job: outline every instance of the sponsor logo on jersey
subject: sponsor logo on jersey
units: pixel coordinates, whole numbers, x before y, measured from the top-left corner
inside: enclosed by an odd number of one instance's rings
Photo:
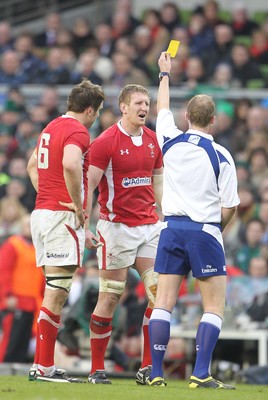
[[[154,350],[159,351],[166,351],[166,347],[168,347],[166,345],[156,344],[154,346]]]
[[[198,145],[199,142],[201,138],[199,136],[195,135],[190,135],[189,139],[188,137],[188,142],[192,143],[193,144]]]
[[[217,268],[214,268],[210,265],[206,265],[206,267],[204,268],[202,268],[202,273],[206,273],[217,272]]]
[[[127,154],[129,154],[129,150],[127,149],[123,150],[122,148],[120,151],[121,156],[122,155]]]
[[[67,258],[69,255],[69,253],[48,253],[47,251],[46,256],[48,258]]]
[[[124,188],[142,186],[146,186],[151,185],[151,177],[140,177],[130,178],[126,177],[122,179],[122,185]]]

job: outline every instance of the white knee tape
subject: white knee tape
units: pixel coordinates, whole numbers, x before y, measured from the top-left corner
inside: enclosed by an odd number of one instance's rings
[[[145,288],[149,302],[149,307],[153,307],[155,301],[157,286],[158,277],[158,273],[154,272],[153,268],[147,270],[141,275],[141,279],[143,280]]]
[[[62,275],[54,274],[47,274],[46,277],[46,288],[54,290],[58,289],[62,289],[66,291],[69,293],[71,288],[72,280],[73,275],[67,274],[69,275],[61,274]]]
[[[105,292],[114,293],[120,296],[123,294],[125,288],[126,282],[127,281],[117,281],[103,278],[99,278],[99,291],[101,292]]]

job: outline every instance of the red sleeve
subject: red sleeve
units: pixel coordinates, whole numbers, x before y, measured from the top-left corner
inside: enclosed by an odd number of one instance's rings
[[[72,144],[78,146],[82,151],[82,153],[84,153],[88,150],[90,143],[90,137],[88,132],[83,131],[77,132],[79,131],[75,131],[66,137],[66,138],[64,142],[64,146]]]
[[[1,276],[0,283],[0,298],[6,298],[10,293],[11,295],[11,283],[13,271],[16,259],[16,253],[14,248],[10,242],[8,241],[7,241],[2,244],[0,251],[0,278]]]
[[[90,146],[90,165],[92,165],[99,168],[104,171],[107,167],[111,159],[112,143],[108,138],[101,138],[99,137],[92,142]]]

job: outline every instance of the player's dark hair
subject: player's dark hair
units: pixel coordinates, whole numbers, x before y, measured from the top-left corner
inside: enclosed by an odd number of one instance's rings
[[[200,94],[193,97],[189,102],[187,108],[188,117],[190,122],[194,125],[201,128],[207,127],[213,120],[215,113],[215,105],[212,97],[204,94]]]
[[[67,111],[70,111],[78,113],[83,113],[88,107],[92,107],[96,113],[97,109],[98,110],[105,97],[101,86],[94,84],[90,81],[84,78],[83,81],[75,86],[74,86],[69,95],[67,101]]]
[[[147,89],[140,85],[136,84],[130,84],[125,86],[121,89],[121,90],[118,97],[119,105],[122,103],[128,104],[130,103],[131,95],[135,93],[142,93],[148,96],[150,101],[151,98]]]

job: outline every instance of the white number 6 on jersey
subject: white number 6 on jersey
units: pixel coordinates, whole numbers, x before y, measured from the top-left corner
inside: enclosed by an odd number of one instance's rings
[[[43,169],[47,169],[49,164],[49,151],[48,147],[43,147],[49,145],[50,138],[50,134],[48,133],[43,133],[40,139],[40,141],[38,151],[38,158],[37,160],[38,168]]]

